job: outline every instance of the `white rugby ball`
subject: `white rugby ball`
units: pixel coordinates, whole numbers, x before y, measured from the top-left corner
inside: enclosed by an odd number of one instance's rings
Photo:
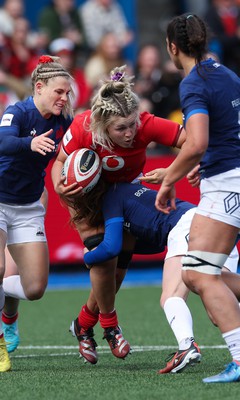
[[[93,189],[93,188],[97,183],[100,177],[102,169],[101,161],[97,153],[92,150],[85,148],[79,149],[81,150],[76,150],[68,156],[64,163],[62,174],[65,178],[64,185],[67,186],[77,182],[79,187],[83,187],[82,192],[86,193]]]

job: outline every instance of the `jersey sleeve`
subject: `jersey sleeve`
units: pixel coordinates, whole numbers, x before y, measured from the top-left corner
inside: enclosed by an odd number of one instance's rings
[[[122,248],[123,232],[123,225],[124,221],[122,201],[122,196],[123,192],[121,186],[116,185],[112,185],[108,190],[104,197],[102,209],[105,227],[104,239],[96,249],[89,252],[85,254],[84,258],[84,262],[89,265],[95,264],[97,263],[106,261],[117,256],[120,252]]]
[[[22,110],[15,106],[9,106],[6,110],[2,117],[0,125],[0,155],[11,155],[19,153],[25,151],[31,151],[31,145],[32,137],[20,137],[21,127],[24,123],[23,122],[24,116]]]
[[[143,113],[141,116],[141,123],[142,125],[140,129],[142,131],[141,134],[142,137],[146,138],[147,143],[154,141],[160,144],[172,147],[176,146],[176,144],[181,133],[182,125],[172,121],[163,118],[157,117],[151,114],[147,113]]]
[[[96,249],[90,251],[84,255],[84,260],[85,264],[90,265],[96,264],[102,262],[109,260],[117,256],[120,252],[122,248],[123,232],[123,218],[114,218],[107,221],[105,225],[105,229],[104,238],[102,242],[98,245]]]
[[[183,113],[184,113],[184,123],[186,124],[187,121],[192,115],[201,113],[202,114],[208,114],[208,110],[207,106],[208,102],[206,98],[205,91],[205,85],[202,84],[200,85],[197,84],[196,80],[193,82],[185,80],[181,85],[180,95]]]
[[[62,148],[67,155],[71,154],[74,151],[89,146],[91,138],[91,133],[87,131],[86,132],[85,126],[90,123],[89,122],[90,115],[90,111],[89,110],[80,114],[75,117],[67,131],[63,137],[62,144]]]

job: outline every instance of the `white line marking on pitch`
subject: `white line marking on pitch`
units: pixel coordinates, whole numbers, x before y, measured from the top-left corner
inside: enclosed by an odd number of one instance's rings
[[[78,349],[78,346],[72,345],[57,345],[59,346],[53,345],[46,345],[48,346],[42,345],[44,346],[38,345],[30,345],[28,346],[19,346],[18,349],[28,350],[29,349],[41,349],[45,350],[52,349]],[[174,345],[168,346],[164,345],[160,345],[158,346],[131,346],[132,349],[136,351],[147,351],[164,350],[176,348],[178,346]],[[201,348],[220,349],[228,347],[225,345],[212,345],[214,346],[208,345],[201,345]],[[98,349],[101,350],[109,349],[109,346],[98,346]]]
[[[75,350],[75,352],[71,352],[47,353],[43,354],[42,352],[38,354],[15,354],[10,357],[13,358],[23,358],[46,357],[51,357],[70,356],[74,356],[78,355],[78,346],[50,346],[52,345],[44,346],[35,346],[32,345],[28,346],[19,346],[18,349],[21,350],[43,350],[41,351],[48,350]],[[158,351],[172,349],[176,348],[176,346],[166,346],[163,345],[159,346],[132,346],[132,352]],[[200,349],[225,349],[228,347],[225,345],[217,345],[213,346],[203,345]],[[98,346],[98,354],[109,354],[110,350],[108,346]]]

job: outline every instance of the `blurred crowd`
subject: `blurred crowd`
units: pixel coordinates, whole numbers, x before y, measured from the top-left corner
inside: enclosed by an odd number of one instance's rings
[[[178,87],[182,77],[181,72],[176,69],[170,60],[163,58],[160,42],[143,43],[138,49],[135,61],[126,57],[124,50],[133,42],[138,42],[138,33],[129,26],[123,9],[117,0],[85,0],[79,6],[75,0],[52,0],[40,10],[38,17],[38,26],[34,30],[26,16],[25,4],[24,0],[4,0],[0,9],[0,116],[8,105],[31,94],[30,77],[41,54],[58,55],[61,59],[63,64],[70,72],[74,79],[75,102],[74,107],[76,114],[89,107],[91,98],[100,80],[104,78],[114,67],[126,64],[130,74],[135,75],[135,84],[134,89],[141,99],[141,108],[161,117],[171,119],[181,123],[182,116],[179,105]],[[240,75],[240,0],[203,0],[199,2],[192,0],[174,1],[176,13],[190,12],[195,13],[204,18],[208,25],[210,34],[209,51],[220,61]],[[153,143],[148,151],[169,152],[169,149],[158,149]]]

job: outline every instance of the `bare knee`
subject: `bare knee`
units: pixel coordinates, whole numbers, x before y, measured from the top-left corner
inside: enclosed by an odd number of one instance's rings
[[[163,309],[166,302],[169,298],[180,298],[184,300],[186,302],[188,297],[189,291],[185,284],[182,280],[180,281],[171,287],[169,287],[163,288],[162,293],[160,299],[160,305]]]
[[[25,288],[24,287],[24,292],[28,300],[32,301],[41,299],[43,297],[47,285],[45,285],[41,283],[35,282],[37,283],[32,284]]]

